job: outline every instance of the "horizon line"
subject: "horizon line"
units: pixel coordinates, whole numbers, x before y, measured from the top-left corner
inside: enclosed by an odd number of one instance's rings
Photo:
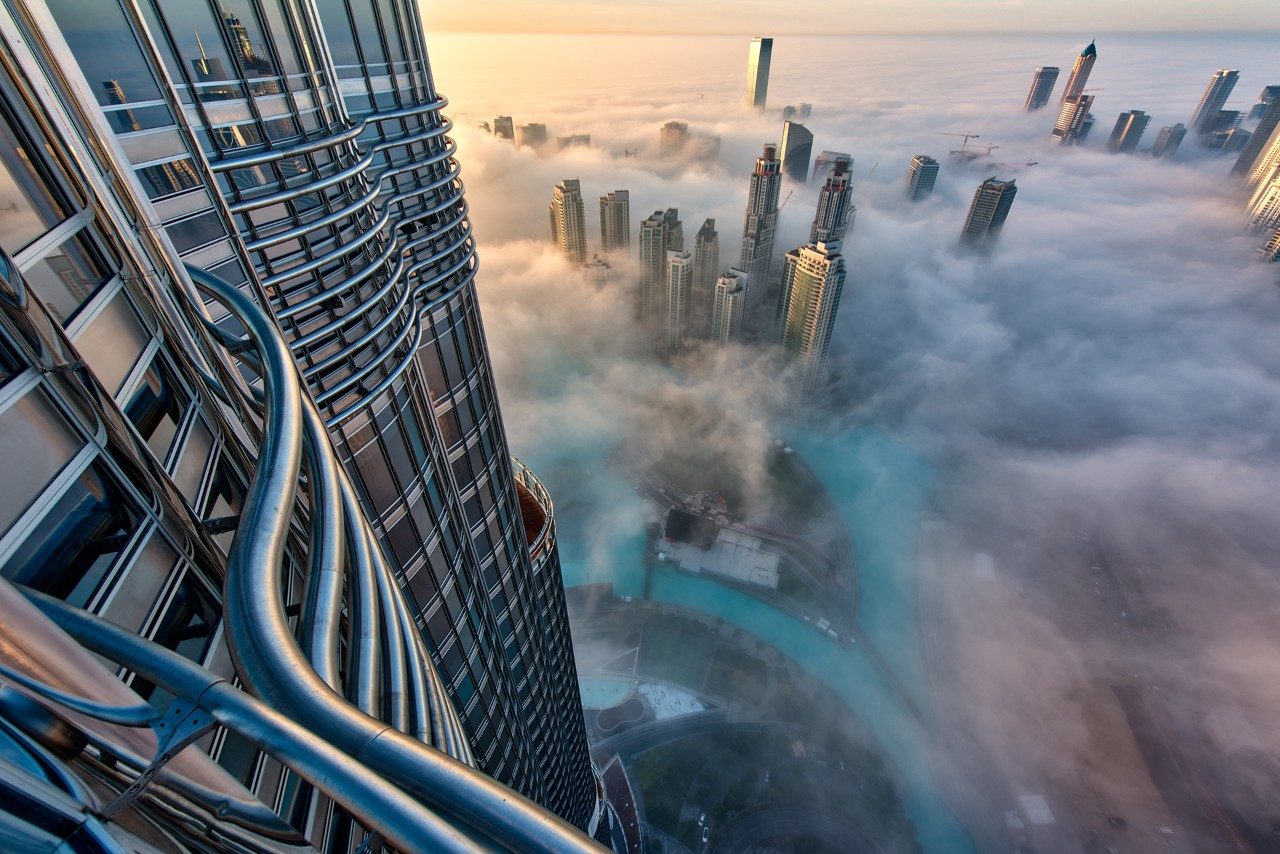
[[[433,33],[484,35],[494,34],[511,35],[578,35],[692,36],[755,37],[761,34],[757,31],[704,31],[700,32],[659,30],[622,30],[600,29],[595,30],[515,29],[440,28],[426,28],[428,37]],[[1073,29],[1019,30],[887,30],[848,32],[782,32],[764,37],[799,37],[839,38],[861,36],[892,36],[1067,35],[1077,31]],[[1164,35],[1274,35],[1280,33],[1280,28],[1254,28],[1224,29],[1102,30],[1103,36]]]

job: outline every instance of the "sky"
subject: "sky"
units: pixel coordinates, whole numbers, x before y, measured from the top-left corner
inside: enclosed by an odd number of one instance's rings
[[[1122,4],[1104,0],[842,0],[815,0],[784,4],[768,0],[582,0],[575,2],[530,3],[524,0],[493,0],[481,4],[421,3],[427,31],[542,33],[572,32],[615,33],[748,34],[756,35],[997,32],[1084,32],[1091,33],[1171,31],[1179,32],[1278,29],[1280,25],[1272,0],[1225,0],[1213,4],[1188,0],[1128,0]]]
[[[1280,565],[1280,301],[1276,268],[1252,260],[1259,239],[1242,233],[1244,199],[1227,175],[1231,162],[1187,143],[1173,163],[1102,150],[1117,114],[1137,107],[1154,116],[1139,149],[1149,148],[1161,126],[1187,120],[1212,71],[1224,66],[1242,70],[1229,108],[1249,108],[1264,85],[1280,81],[1280,63],[1271,36],[1100,36],[1092,86],[1098,120],[1089,145],[1067,151],[1048,144],[1054,111],[1022,112],[1032,68],[1052,63],[1068,69],[1089,35],[778,39],[767,112],[741,106],[747,42],[739,37],[437,35],[430,38],[434,74],[449,106],[481,258],[478,287],[510,444],[520,457],[599,465],[626,435],[644,429],[665,442],[705,441],[736,455],[743,470],[759,467],[770,436],[805,429],[832,439],[874,429],[927,462],[934,474],[919,557],[936,645],[934,700],[945,733],[938,762],[958,768],[956,796],[966,821],[1008,845],[1004,815],[1027,790],[1045,794],[1059,821],[1043,850],[1078,850],[1112,826],[1102,804],[1132,819],[1131,850],[1163,844],[1155,828],[1172,826],[1210,851],[1222,840],[1169,807],[1126,724],[1130,688],[1159,710],[1159,722],[1224,810],[1262,831],[1280,821],[1270,793],[1280,758],[1280,586],[1274,568]],[[598,288],[559,257],[548,241],[546,207],[554,183],[573,176],[582,181],[590,248],[599,248],[595,197],[611,189],[631,190],[633,224],[655,209],[678,206],[688,236],[708,216],[720,225],[722,267],[734,263],[749,172],[762,144],[778,139],[783,104],[811,101],[815,147],[853,153],[858,215],[844,249],[850,267],[832,351],[833,380],[812,417],[798,424],[786,404],[784,376],[767,345],[689,354],[673,366],[655,363],[632,324],[634,260],[617,258],[615,282]],[[957,238],[975,187],[991,174],[1016,178],[1020,190],[995,251],[983,257],[957,251]],[[588,530],[599,540],[598,573],[610,573],[608,542],[642,534],[648,508],[577,495],[555,498],[565,529]],[[593,146],[557,153],[515,149],[477,127],[499,113],[546,124],[551,136],[590,132]],[[664,161],[657,157],[658,128],[672,119],[723,139],[715,163]],[[789,184],[778,252],[805,241],[817,190]],[[944,163],[934,196],[914,206],[903,197],[903,178],[910,155],[924,152]],[[963,166],[946,156],[960,130],[998,147],[989,158]]]

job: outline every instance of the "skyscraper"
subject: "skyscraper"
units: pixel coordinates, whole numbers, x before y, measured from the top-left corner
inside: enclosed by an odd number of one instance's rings
[[[518,147],[528,147],[537,148],[543,145],[548,141],[548,137],[546,125],[542,123],[529,123],[515,128],[515,142]]]
[[[1248,223],[1247,230],[1253,232],[1263,231],[1268,233],[1280,227],[1280,174],[1258,187],[1251,197],[1247,210]]]
[[[1032,112],[1038,110],[1048,103],[1060,72],[1059,67],[1045,66],[1035,70],[1027,97],[1024,106],[1026,112]]]
[[[1248,176],[1246,183],[1247,188],[1253,190],[1280,173],[1280,132],[1273,131],[1270,142],[1256,162]]]
[[[854,159],[851,154],[825,150],[818,154],[814,161],[813,168],[809,183],[820,185],[825,182],[830,172],[838,162],[844,162],[851,172]]]
[[[1095,97],[1090,95],[1082,95],[1069,98],[1063,102],[1058,119],[1050,136],[1062,146],[1071,146],[1083,140],[1091,126],[1089,111]]]
[[[602,251],[607,253],[624,250],[630,248],[630,227],[629,190],[615,190],[599,197],[599,204]]]
[[[805,183],[808,173],[813,141],[813,134],[801,124],[787,120],[783,125],[780,153],[783,173],[789,179],[798,183]]]
[[[908,197],[913,201],[919,201],[932,194],[939,171],[939,165],[935,158],[928,155],[916,155],[912,157],[907,176]]]
[[[94,27],[84,27],[79,4],[53,1],[47,8],[71,51],[41,62],[92,81],[123,80],[126,104],[113,104],[101,87],[86,86],[99,103],[75,105],[109,114],[130,108],[175,168],[156,172],[156,147],[129,143],[94,149],[145,196],[135,219],[162,228],[179,257],[250,295],[278,326],[322,418],[353,493],[406,596],[411,622],[418,624],[480,768],[583,827],[595,810],[595,788],[581,717],[556,552],[543,542],[535,556],[520,513],[531,488],[516,477],[501,420],[474,285],[475,247],[448,125],[431,76],[417,6],[411,2],[311,4],[309,14],[283,14],[271,4],[214,5],[141,0],[128,15],[117,3],[96,3]],[[208,446],[204,415],[181,432]],[[368,80],[387,81],[374,89],[355,91]],[[104,40],[127,48],[102,51]]]
[[[735,268],[731,268],[716,279],[712,313],[711,341],[723,348],[740,337],[747,290],[746,273]]]
[[[747,289],[746,307],[749,311],[762,303],[767,288],[767,278],[776,234],[781,177],[776,145],[765,144],[751,177],[744,223],[739,267],[747,273]]]
[[[584,828],[599,818],[565,609],[550,501],[535,476],[510,458],[474,287],[475,247],[446,119],[430,73],[416,3],[308,3],[305,15],[266,4],[161,3],[141,0],[126,11],[114,2],[94,4],[93,27],[84,27],[82,3],[40,3],[41,33],[9,5],[0,11],[9,63],[1,70],[6,171],[19,170],[5,232],[3,352],[26,372],[6,388],[9,450],[43,461],[5,487],[20,499],[0,521],[6,542],[3,575],[106,617],[134,641],[177,653],[211,677],[205,702],[239,679],[276,712],[258,721],[308,734],[278,747],[358,758],[369,781],[391,780],[388,757],[418,757],[395,782],[446,823],[486,802],[489,816],[512,816],[506,830],[473,813],[466,838],[523,847],[517,798],[464,770],[469,762]],[[335,780],[298,770],[306,757],[267,756],[241,732],[216,732],[198,746],[266,802],[344,851],[361,841],[353,819],[317,793]],[[125,127],[108,117],[127,111],[150,137],[146,146],[102,138]],[[143,698],[181,690],[139,673],[129,688]],[[256,403],[241,368],[264,377],[266,408]],[[459,760],[457,767],[414,749],[422,740]],[[207,329],[197,286],[222,335]],[[376,97],[346,84],[379,79]],[[397,822],[409,801],[372,818]],[[240,807],[233,792],[220,806],[234,818]],[[122,752],[119,774],[142,770]],[[128,80],[110,91],[86,81]],[[47,94],[39,120],[25,111]],[[223,812],[181,825],[203,828]],[[19,275],[34,298],[20,300]]]
[[[961,236],[961,243],[966,245],[981,246],[994,241],[1001,231],[1017,192],[1017,188],[1014,180],[1002,180],[992,177],[983,182],[976,191]]]
[[[1178,123],[1172,126],[1166,126],[1161,129],[1151,150],[1151,155],[1156,158],[1173,158],[1180,144],[1185,137],[1187,129],[1183,124]]]
[[[557,150],[564,150],[577,147],[590,147],[591,143],[591,135],[588,133],[557,136]]]
[[[670,121],[661,127],[659,137],[659,152],[661,157],[670,158],[678,156],[684,149],[689,139],[688,126],[686,122]]]
[[[707,218],[695,236],[693,259],[694,259],[691,315],[695,323],[700,327],[699,334],[705,334],[706,324],[710,315],[719,264],[719,240],[714,218]]]
[[[1120,114],[1107,144],[1110,151],[1114,153],[1129,153],[1134,151],[1151,118],[1142,110],[1131,110]]]
[[[1078,144],[1084,143],[1088,137],[1096,121],[1094,114],[1091,112],[1087,112],[1074,142]]]
[[[669,251],[667,257],[667,303],[665,353],[672,354],[679,352],[683,347],[690,329],[694,270],[693,255],[686,251]]]
[[[584,204],[578,179],[565,179],[555,186],[552,199],[548,209],[553,244],[558,247],[567,262],[576,265],[583,265],[586,261],[586,246]]]
[[[667,296],[667,252],[683,250],[683,233],[677,209],[670,208],[665,211],[656,211],[640,224],[639,239],[640,281],[637,317],[644,324],[651,326],[661,323],[665,319]]]
[[[1252,136],[1251,132],[1241,127],[1232,127],[1220,130],[1216,130],[1206,136],[1204,141],[1207,148],[1211,150],[1218,150],[1224,153],[1232,153],[1241,152],[1248,144]]]
[[[1248,115],[1249,120],[1261,119],[1265,114],[1268,108],[1278,99],[1280,99],[1280,84],[1272,84],[1264,87],[1255,103],[1251,108]]]
[[[1262,260],[1273,263],[1280,260],[1280,228],[1277,229],[1268,240],[1258,251],[1258,255]]]
[[[1190,120],[1189,126],[1196,134],[1205,134],[1221,128],[1212,126],[1224,106],[1239,78],[1238,70],[1220,69],[1212,75]]]
[[[840,243],[813,243],[790,251],[785,257],[780,306],[780,338],[783,349],[793,364],[795,393],[802,399],[810,397],[818,390],[824,377],[825,365],[846,274],[844,258],[840,253]]]
[[[1076,59],[1063,91],[1060,104],[1070,99],[1083,95],[1090,74],[1097,59],[1097,53],[1095,42],[1091,41],[1082,51]]]
[[[763,110],[766,105],[773,39],[766,37],[754,37],[750,43],[747,70],[746,99],[748,106]]]
[[[1242,150],[1230,173],[1234,176],[1248,176],[1252,171],[1264,152],[1272,145],[1273,141],[1280,138],[1280,97],[1275,97],[1265,108],[1249,142]]]
[[[596,253],[590,261],[583,265],[584,272],[588,280],[598,285],[602,285],[608,283],[612,277],[612,266]]]
[[[812,113],[812,104],[805,102],[799,104],[785,106],[782,112],[782,119],[785,121],[797,121],[802,123],[810,117]]]
[[[496,116],[493,122],[493,134],[500,139],[514,140],[515,135],[514,131],[513,118],[510,116]]]
[[[852,197],[852,187],[847,166],[843,163],[838,163],[830,174],[820,192],[815,215],[811,227],[809,243],[835,243],[843,240],[847,229],[853,222],[856,210]]]

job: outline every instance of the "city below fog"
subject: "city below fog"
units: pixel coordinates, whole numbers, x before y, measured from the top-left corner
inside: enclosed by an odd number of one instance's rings
[[[1061,92],[1093,34],[774,38],[765,108],[744,105],[749,37],[429,34],[436,85],[447,97],[480,258],[477,286],[510,448],[540,474],[552,497],[593,759],[626,767],[651,850],[744,850],[751,840],[777,850],[988,851],[1275,850],[1280,756],[1280,584],[1280,448],[1280,266],[1258,260],[1269,233],[1246,232],[1250,192],[1232,170],[1246,136],[1228,115],[1211,150],[1192,119],[1215,71],[1238,70],[1238,83],[1222,105],[1245,131],[1259,124],[1258,92],[1280,81],[1274,35],[1099,35],[1078,117],[1060,110]],[[805,395],[777,305],[791,251],[808,243],[823,180],[779,179],[777,224],[762,305],[727,342],[712,342],[709,302],[670,347],[667,277],[654,323],[642,322],[642,220],[675,207],[690,254],[703,221],[715,219],[719,273],[740,266],[744,213],[764,146],[782,144],[784,107],[821,151],[846,152],[854,213],[838,246],[845,274],[820,380]],[[553,244],[547,204],[577,180],[585,215],[585,258],[600,255],[610,268],[585,269]],[[980,248],[960,244],[978,188],[989,178],[1016,182],[1016,198]],[[629,246],[603,252],[597,198],[627,190]],[[906,178],[913,155],[932,155],[940,165],[933,194],[911,201]],[[546,127],[546,144],[520,146],[493,133],[497,116]],[[1048,65],[1061,69],[1045,107],[1025,110],[1033,72]],[[1151,156],[1162,127],[1189,126],[1174,156]],[[1061,116],[1074,135],[1089,112],[1096,123],[1074,146],[1050,135]],[[1144,110],[1130,146],[1116,116]],[[688,139],[663,147],[662,127],[683,122]]]

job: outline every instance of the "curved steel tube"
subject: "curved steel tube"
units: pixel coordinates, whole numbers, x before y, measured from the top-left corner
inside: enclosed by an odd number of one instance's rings
[[[35,606],[87,649],[113,660],[202,709],[222,725],[237,733],[293,770],[341,804],[362,824],[378,832],[393,846],[403,851],[435,850],[474,851],[477,841],[390,783],[372,774],[351,756],[316,738],[314,733],[231,685],[224,679],[170,651],[100,618],[34,591],[22,591]]]
[[[188,267],[194,282],[224,305],[243,323],[259,355],[264,385],[266,436],[243,516],[229,555],[225,599],[228,645],[241,680],[254,693],[285,714],[308,720],[319,735],[444,815],[461,831],[516,850],[556,852],[598,850],[594,843],[569,824],[479,772],[349,705],[313,671],[289,629],[278,585],[283,539],[289,524],[286,512],[267,513],[292,500],[300,465],[303,423],[300,382],[283,338],[268,316],[234,287],[204,271]],[[343,484],[344,500],[351,494],[347,483]]]

